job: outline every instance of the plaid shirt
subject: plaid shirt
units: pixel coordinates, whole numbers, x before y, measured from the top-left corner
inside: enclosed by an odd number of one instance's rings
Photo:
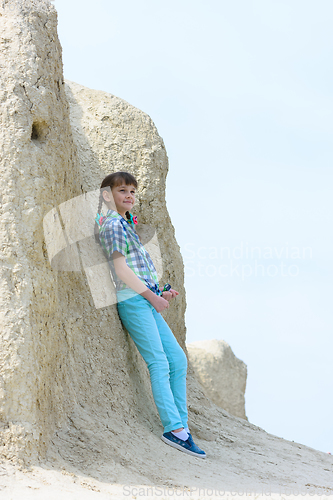
[[[112,257],[113,252],[117,251],[126,257],[126,263],[131,270],[153,291],[158,295],[160,295],[157,273],[154,265],[149,254],[145,249],[140,240],[134,228],[131,223],[127,221],[116,211],[109,209],[106,216],[99,229],[99,236],[100,242],[107,256],[111,271],[116,287],[116,291],[118,291],[129,288],[116,274]]]

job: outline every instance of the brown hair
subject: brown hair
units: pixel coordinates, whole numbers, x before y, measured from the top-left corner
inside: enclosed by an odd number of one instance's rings
[[[100,194],[98,206],[97,213],[100,214],[103,202],[104,202],[103,193],[103,189],[108,187],[112,190],[113,187],[121,185],[123,181],[127,185],[133,185],[137,190],[138,183],[134,176],[127,172],[119,171],[110,174],[105,177],[102,182],[100,188]],[[96,221],[94,230],[96,242],[100,243],[99,238],[99,227]],[[127,219],[130,219],[130,215],[127,210],[126,215]]]

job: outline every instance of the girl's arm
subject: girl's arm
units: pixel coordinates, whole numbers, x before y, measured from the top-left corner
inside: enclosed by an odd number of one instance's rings
[[[131,288],[136,292],[141,295],[149,301],[153,306],[158,313],[169,307],[168,301],[163,298],[158,296],[148,288],[128,266],[126,262],[125,256],[120,253],[121,252],[114,251],[112,255],[113,260],[116,274],[125,284]]]

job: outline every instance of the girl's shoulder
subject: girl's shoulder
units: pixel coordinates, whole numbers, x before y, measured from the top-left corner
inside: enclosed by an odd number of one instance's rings
[[[118,228],[123,227],[124,227],[126,223],[121,217],[111,214],[113,215],[110,215],[104,216],[101,226],[101,230],[104,229],[102,230],[110,229],[118,227]]]
[[[140,241],[139,237],[137,233],[134,228],[129,221],[127,221],[121,216],[117,212],[109,211],[106,216],[103,216],[100,220],[100,230],[99,228],[100,233],[108,233],[113,232],[119,235],[122,231],[128,239],[135,239]]]
[[[121,238],[125,238],[129,241],[135,240],[140,242],[139,237],[135,230],[126,220],[121,217],[114,216],[110,216],[105,218],[100,227],[99,232],[102,236],[107,234],[109,238],[112,234],[116,237]]]

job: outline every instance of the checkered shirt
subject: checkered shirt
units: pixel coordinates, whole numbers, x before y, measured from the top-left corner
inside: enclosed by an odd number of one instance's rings
[[[126,220],[116,211],[109,209],[106,214],[106,218],[102,223],[99,229],[99,236],[100,242],[107,256],[115,286],[117,291],[129,288],[116,274],[112,257],[113,252],[117,251],[125,256],[126,262],[128,266],[141,280],[144,284],[150,288],[155,289],[155,293],[159,286],[157,274],[155,267],[149,254],[142,244],[132,224]]]

